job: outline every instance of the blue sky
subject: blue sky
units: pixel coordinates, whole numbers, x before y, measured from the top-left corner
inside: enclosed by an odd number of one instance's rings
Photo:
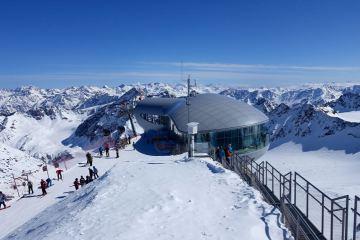
[[[115,86],[122,83],[143,82],[181,82],[181,71],[185,77],[188,73],[200,83],[221,83],[231,85],[262,86],[276,86],[309,83],[342,82],[360,82],[360,0],[300,0],[194,1],[66,1],[29,1],[5,0],[0,2],[0,87],[12,88],[22,85],[34,85],[42,87],[59,87],[85,85],[105,85]]]

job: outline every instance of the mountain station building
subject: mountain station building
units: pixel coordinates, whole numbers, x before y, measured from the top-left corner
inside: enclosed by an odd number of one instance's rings
[[[153,143],[161,142],[169,148],[170,153],[177,154],[187,151],[187,134],[188,128],[187,123],[192,122],[198,122],[198,132],[195,136],[195,151],[198,153],[213,154],[216,147],[231,145],[234,151],[241,155],[245,155],[250,157],[256,159],[263,155],[267,150],[269,146],[269,137],[265,125],[268,121],[267,116],[257,109],[245,103],[223,95],[206,93],[208,94],[199,94],[189,98],[189,106],[185,98],[146,98],[138,103],[134,112],[136,119],[140,126],[144,128],[145,134],[151,137]]]

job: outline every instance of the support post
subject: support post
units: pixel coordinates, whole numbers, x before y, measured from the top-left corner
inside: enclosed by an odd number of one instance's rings
[[[356,232],[357,228],[356,230],[357,226],[357,214],[358,202],[360,199],[356,196],[355,195],[354,206],[354,210],[353,208],[354,214],[353,230],[353,238],[354,240],[356,239],[357,231]]]
[[[14,174],[12,174],[12,176],[14,183],[14,187],[16,188],[19,198],[20,196],[20,194],[18,188],[16,184],[16,182]]]

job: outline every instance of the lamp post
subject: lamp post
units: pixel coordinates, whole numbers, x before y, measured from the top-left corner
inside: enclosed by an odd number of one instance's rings
[[[187,124],[188,128],[188,138],[190,139],[189,144],[189,146],[188,157],[191,158],[194,156],[194,152],[195,148],[194,137],[196,133],[197,135],[198,129],[198,127],[199,123],[195,122],[191,122]]]

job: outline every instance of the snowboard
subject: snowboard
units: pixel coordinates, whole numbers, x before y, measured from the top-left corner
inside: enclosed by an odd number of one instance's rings
[[[80,162],[82,163],[78,163],[76,164],[80,167],[86,167],[87,165],[87,163],[84,163]]]

